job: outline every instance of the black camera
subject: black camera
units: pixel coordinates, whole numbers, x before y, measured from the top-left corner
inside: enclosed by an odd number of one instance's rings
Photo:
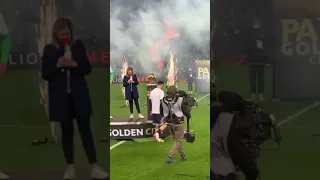
[[[244,100],[241,96],[236,93],[227,91],[223,91],[218,94],[218,99],[221,104],[224,108],[221,108],[221,112],[229,112],[234,114],[234,119],[237,128],[237,132],[245,145],[249,148],[254,158],[258,157],[261,151],[260,147],[265,141],[270,140],[274,140],[280,147],[281,138],[279,134],[279,129],[277,128],[276,121],[275,117],[270,113],[264,111],[264,109],[260,106],[251,102]]]
[[[192,133],[187,130],[185,130],[184,133],[184,137],[186,140],[186,142],[191,143],[193,143],[195,141],[195,137],[196,137],[194,133]]]
[[[177,95],[180,97],[183,97],[183,102],[188,108],[190,112],[192,108],[193,107],[197,107],[198,105],[196,99],[197,98],[195,98],[191,95],[185,92],[186,91],[179,90]]]

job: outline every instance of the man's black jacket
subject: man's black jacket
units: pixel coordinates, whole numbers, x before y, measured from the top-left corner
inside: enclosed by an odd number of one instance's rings
[[[249,35],[247,35],[247,39],[245,42],[245,53],[247,56],[247,57],[246,61],[250,64],[258,64],[263,65],[268,63],[268,57],[266,51],[266,40],[263,34],[261,33],[257,30],[252,29]],[[257,41],[261,41],[263,46],[260,50],[257,45]]]

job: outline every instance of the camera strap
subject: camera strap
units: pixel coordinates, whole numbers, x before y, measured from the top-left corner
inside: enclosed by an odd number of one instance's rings
[[[165,101],[163,101],[166,105],[168,108],[168,116],[165,118],[169,118],[170,123],[178,124],[176,123],[178,122],[174,122],[175,120],[176,119],[181,122],[181,119],[176,117],[174,113],[173,115],[172,109],[174,105],[177,101],[177,97],[175,95],[175,97],[171,99],[172,98],[168,99],[170,98],[166,98],[162,99]]]
[[[168,103],[169,117],[171,122],[173,122],[172,108],[171,110],[172,106],[172,101]]]

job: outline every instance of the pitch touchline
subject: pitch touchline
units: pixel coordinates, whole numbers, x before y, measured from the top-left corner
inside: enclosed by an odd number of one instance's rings
[[[313,109],[319,106],[320,104],[320,102],[316,102],[314,103],[309,105],[293,114],[294,115],[289,116],[278,123],[276,124],[280,127],[283,126],[283,125],[288,123],[300,116]]]
[[[202,100],[211,94],[206,94],[206,95],[198,99],[197,102],[201,101]]]
[[[45,126],[26,126],[10,125],[0,125],[0,128],[9,128],[24,129],[49,129],[49,127]],[[208,94],[202,97],[197,100],[198,102],[204,99],[205,98],[211,94]]]
[[[206,95],[198,99],[197,102],[198,102],[209,96],[211,94],[206,94]],[[125,101],[109,101],[112,103],[122,103]]]
[[[119,142],[111,146],[110,145],[110,150],[111,150],[117,147],[126,142],[127,141],[119,141]]]
[[[110,149],[111,150],[117,147],[126,142],[127,141],[119,141],[119,142],[111,146]],[[197,102],[198,102],[204,99],[210,95],[211,94],[206,94],[206,95],[198,99]]]
[[[313,109],[314,108],[318,107],[320,104],[320,102],[316,102],[314,103],[309,105],[302,109],[298,111],[294,114],[290,116],[289,116],[278,123],[276,124],[281,127],[282,126],[285,124],[286,124],[297,118],[297,117],[302,115],[307,112]],[[9,128],[26,129],[47,129],[50,127],[44,126],[26,126],[8,125],[0,125],[0,128]],[[210,95],[208,94],[202,97],[197,100],[198,102],[205,98],[206,97]]]

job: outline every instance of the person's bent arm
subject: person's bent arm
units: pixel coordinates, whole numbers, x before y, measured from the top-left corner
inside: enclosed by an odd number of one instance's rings
[[[236,124],[232,123],[228,137],[228,146],[229,152],[235,165],[237,165],[246,177],[246,180],[257,180],[259,176],[259,171],[256,163],[252,156],[250,151],[241,141],[236,130]]]
[[[123,87],[127,87],[129,85],[128,81],[128,77],[126,76],[124,76],[123,79]]]
[[[79,59],[77,59],[77,67],[73,69],[75,70],[75,71],[82,74],[83,75],[88,75],[92,70],[92,68],[89,59],[87,55],[86,49],[82,41],[78,40],[77,41],[76,43],[79,45]]]
[[[59,68],[57,66],[58,58],[56,54],[55,53],[55,47],[52,47],[54,46],[50,44],[45,46],[43,52],[41,72],[42,78],[47,81],[51,79],[59,72]]]
[[[132,84],[139,85],[139,82],[137,78],[136,74],[134,74],[132,80],[133,78],[134,83]]]

